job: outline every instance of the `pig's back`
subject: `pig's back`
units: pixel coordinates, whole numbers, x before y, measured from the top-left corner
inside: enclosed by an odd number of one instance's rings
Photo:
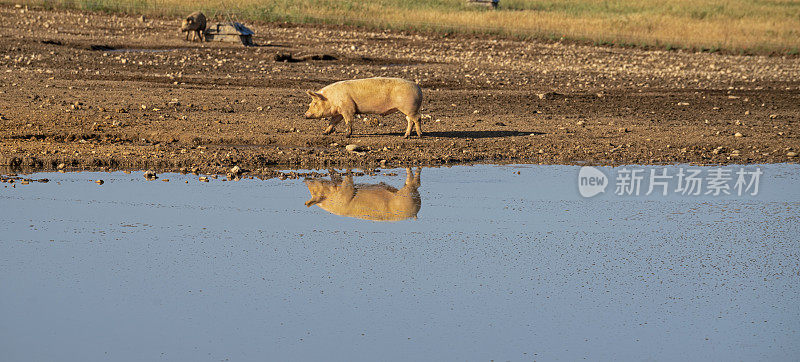
[[[376,77],[372,78],[340,81],[322,88],[320,92],[332,98],[337,98],[345,96],[353,100],[360,106],[371,108],[370,106],[375,106],[378,108],[385,106],[392,108],[398,106],[397,102],[408,103],[407,106],[415,106],[418,108],[421,103],[422,95],[420,87],[415,83],[411,81],[399,78]]]
[[[201,12],[200,11],[196,11],[192,13],[186,18],[190,18],[194,19],[195,23],[193,27],[193,28],[201,30],[205,30],[206,28],[206,19],[205,15]]]
[[[385,184],[375,185],[357,185],[355,193],[352,198],[346,202],[342,202],[334,198],[321,202],[319,206],[329,212],[343,216],[375,221],[397,221],[415,217],[420,208],[420,201],[418,193],[414,195],[399,193],[397,189]]]

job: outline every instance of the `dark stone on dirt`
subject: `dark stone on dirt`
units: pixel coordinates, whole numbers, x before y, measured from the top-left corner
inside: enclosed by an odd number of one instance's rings
[[[310,55],[306,57],[305,58],[305,59],[310,60],[324,60],[322,61],[338,60],[335,56],[327,54],[316,54],[314,55]]]
[[[116,48],[106,45],[90,45],[90,50],[97,51],[108,51],[115,50]]]
[[[290,53],[276,53],[273,58],[274,61],[279,62],[286,62],[290,63],[301,62],[302,60],[303,59],[294,58],[292,54]]]
[[[539,99],[549,100],[553,100],[562,99],[566,97],[562,94],[555,92],[548,92],[544,93],[538,94]]]

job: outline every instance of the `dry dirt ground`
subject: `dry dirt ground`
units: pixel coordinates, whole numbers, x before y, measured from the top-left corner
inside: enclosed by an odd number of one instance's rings
[[[436,165],[477,162],[567,164],[757,163],[795,162],[800,143],[800,60],[795,58],[652,51],[478,37],[371,31],[334,27],[260,23],[247,24],[256,32],[254,48],[226,43],[188,43],[178,31],[178,20],[0,6],[0,163],[7,168],[68,169],[194,169],[221,173],[235,165],[255,175],[274,168],[375,167],[382,165]],[[365,117],[356,121],[354,137],[345,139],[342,126],[334,135],[322,136],[326,121],[302,118],[310,98],[304,93],[335,81],[375,76],[393,76],[415,80],[423,89],[423,138],[402,139],[405,121],[401,114]],[[345,151],[347,144],[357,144],[365,150],[362,154]]]

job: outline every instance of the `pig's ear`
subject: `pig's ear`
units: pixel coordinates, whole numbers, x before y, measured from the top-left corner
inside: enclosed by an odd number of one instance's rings
[[[323,196],[315,196],[305,202],[305,205],[308,207],[312,206],[323,201],[326,198]]]
[[[323,101],[327,99],[320,93],[311,91],[307,91],[306,93],[313,98],[315,98]]]

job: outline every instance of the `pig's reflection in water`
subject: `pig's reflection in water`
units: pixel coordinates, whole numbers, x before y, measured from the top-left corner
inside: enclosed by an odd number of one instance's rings
[[[352,176],[345,176],[343,180],[331,171],[331,180],[315,179],[305,181],[312,198],[305,203],[308,207],[316,205],[332,214],[375,221],[397,221],[412,218],[416,218],[421,206],[421,201],[419,193],[421,168],[414,174],[410,168],[406,168],[407,177],[404,186],[399,190],[385,183],[373,184],[354,184]]]

